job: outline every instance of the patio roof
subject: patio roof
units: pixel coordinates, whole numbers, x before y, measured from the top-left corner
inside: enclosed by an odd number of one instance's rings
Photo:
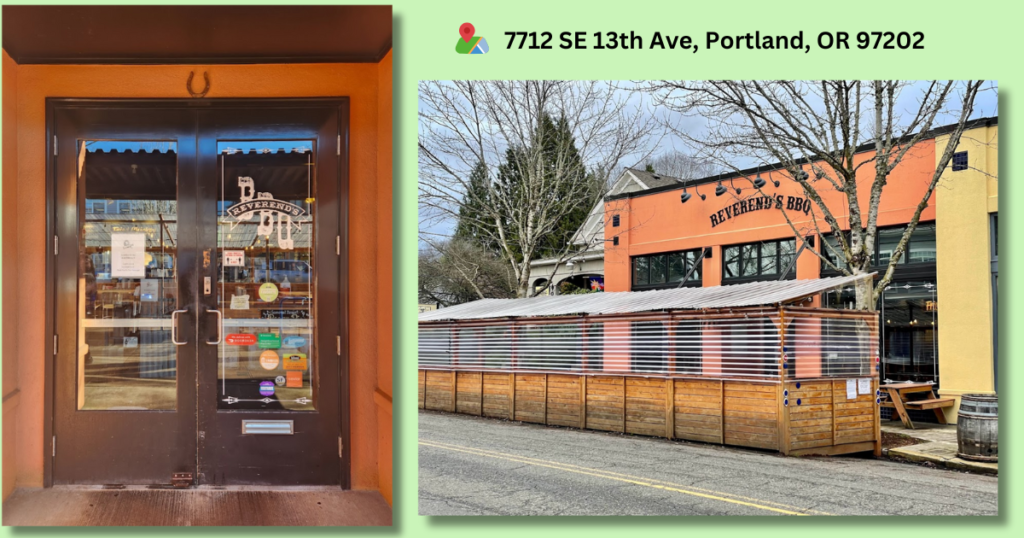
[[[804,280],[766,281],[715,287],[687,288],[634,292],[610,292],[576,295],[548,296],[519,299],[485,299],[419,314],[419,322],[560,316],[624,314],[657,311],[696,310],[775,305],[791,303],[834,289],[850,285],[860,279],[874,277],[875,273],[863,275]]]

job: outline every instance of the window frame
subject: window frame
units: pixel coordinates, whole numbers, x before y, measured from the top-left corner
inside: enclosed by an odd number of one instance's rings
[[[785,266],[782,259],[784,255],[790,253],[784,251],[781,244],[792,241],[793,247],[791,252],[795,256],[798,250],[795,237],[728,245],[722,246],[722,254],[721,271],[723,284],[731,284],[770,280],[778,280],[782,275],[781,271]],[[761,273],[764,258],[763,253],[765,243],[774,245],[775,273]],[[752,247],[756,253],[756,257],[753,261],[755,274],[743,276],[744,264],[747,260],[743,253]],[[736,249],[737,255],[736,260],[738,276],[728,276],[729,249]],[[783,280],[794,280],[796,276],[796,263]]]
[[[910,262],[910,254],[915,235],[924,228],[931,227],[934,232],[932,236],[934,241],[937,234],[937,226],[935,220],[919,222],[907,245],[905,252],[896,266],[896,271],[903,278],[915,279],[922,275],[934,275],[937,261]],[[878,232],[899,229],[905,230],[907,225],[881,227],[876,230],[876,238],[872,255],[870,269],[875,270],[884,269],[888,264],[878,265],[879,256],[881,251],[878,239]],[[828,266],[823,260],[820,260],[820,275],[825,276],[836,276],[842,274]],[[821,243],[828,242],[835,235],[832,233],[821,235]],[[824,248],[821,253],[831,259],[831,252]],[[843,262],[833,260],[834,264],[838,266]],[[849,239],[848,231],[841,232]]]
[[[683,259],[684,275],[688,272],[696,260],[701,260],[696,270],[690,279],[681,287],[703,287],[703,262],[701,255],[703,248],[653,253],[630,257],[630,291],[640,291],[664,289],[672,289],[680,287],[680,283],[676,281],[670,281],[672,263],[668,256],[678,255]],[[664,257],[663,267],[664,271],[663,282],[657,283],[651,283],[651,274],[656,257]],[[637,263],[642,259],[647,259],[647,278],[645,284],[637,284]]]

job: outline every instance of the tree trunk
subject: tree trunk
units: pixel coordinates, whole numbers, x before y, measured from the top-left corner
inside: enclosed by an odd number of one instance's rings
[[[517,296],[519,298],[527,298],[532,296],[532,291],[530,283],[532,272],[528,260],[522,270],[519,282],[518,281]]]
[[[876,311],[876,303],[873,298],[874,286],[873,280],[869,278],[863,278],[855,281],[856,303],[856,309],[866,311]],[[861,275],[865,274],[865,270],[855,270],[854,275]]]

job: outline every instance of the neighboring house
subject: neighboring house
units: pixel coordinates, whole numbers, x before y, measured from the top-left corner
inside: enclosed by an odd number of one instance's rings
[[[554,258],[535,260],[531,262],[531,281],[534,290],[545,295],[557,294],[559,285],[564,282],[569,282],[578,287],[604,290],[604,249],[606,241],[614,241],[615,237],[605,238],[604,198],[594,205],[594,207],[583,224],[573,238],[572,242],[577,248],[577,253],[560,263]],[[626,167],[606,195],[615,195],[675,185],[682,185],[684,180],[678,178]],[[554,285],[548,286],[549,279]],[[625,222],[621,225],[625,230]]]

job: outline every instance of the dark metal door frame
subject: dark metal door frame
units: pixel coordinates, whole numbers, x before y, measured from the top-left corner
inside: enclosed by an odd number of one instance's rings
[[[58,416],[58,397],[68,388],[57,385],[58,364],[73,370],[77,365],[77,257],[78,221],[77,206],[70,207],[68,187],[58,176],[61,170],[77,170],[74,162],[76,136],[62,136],[64,121],[57,125],[58,114],[88,115],[88,111],[130,109],[132,118],[170,111],[181,122],[193,121],[194,140],[199,138],[198,117],[210,111],[234,109],[266,110],[273,109],[319,109],[332,111],[334,123],[321,129],[334,129],[340,148],[336,156],[336,232],[340,240],[340,254],[337,258],[338,274],[336,312],[337,331],[342,343],[340,357],[322,351],[319,360],[337,360],[337,405],[333,411],[337,416],[341,446],[350,446],[348,343],[348,222],[349,98],[273,99],[73,99],[48,98],[46,104],[46,175],[46,249],[45,330],[48,337],[45,345],[48,356],[44,369],[44,487],[53,486],[55,456],[54,435],[63,416]],[[185,259],[177,262],[188,274],[179,276],[179,292],[182,304],[201,305],[201,300],[194,299],[198,293],[198,255],[186,261],[191,270],[185,270]],[[190,340],[191,353],[201,362],[201,356],[194,348],[207,333],[202,318],[198,318],[192,312]],[[336,483],[346,489],[350,487],[350,451],[341,449]],[[183,184],[190,183],[182,178],[199,170],[198,155],[192,151],[192,163],[186,166],[179,153],[179,194]],[[320,154],[335,156],[334,145],[321,143]],[[317,321],[322,338],[332,332],[328,326]],[[198,224],[200,217],[194,204],[187,209]],[[182,392],[179,386],[179,414],[192,402],[181,402]],[[61,235],[59,254],[54,255],[54,240]],[[190,184],[202,190],[202,178],[195,178]],[[58,304],[69,314],[58,320]],[[179,384],[185,379],[181,370],[183,362],[179,361]],[[193,360],[191,368],[185,375],[197,376]],[[60,282],[58,276],[68,274],[75,275]],[[194,425],[200,415],[196,409],[192,419]],[[71,190],[75,192],[77,182],[72,182]],[[155,412],[149,411],[138,413],[144,416]],[[114,138],[125,138],[126,134],[122,133]],[[202,396],[193,394],[198,403]],[[115,130],[117,121],[108,127]],[[201,246],[196,243],[193,255]],[[191,448],[196,451],[194,436]],[[321,387],[328,380],[320,379]]]

